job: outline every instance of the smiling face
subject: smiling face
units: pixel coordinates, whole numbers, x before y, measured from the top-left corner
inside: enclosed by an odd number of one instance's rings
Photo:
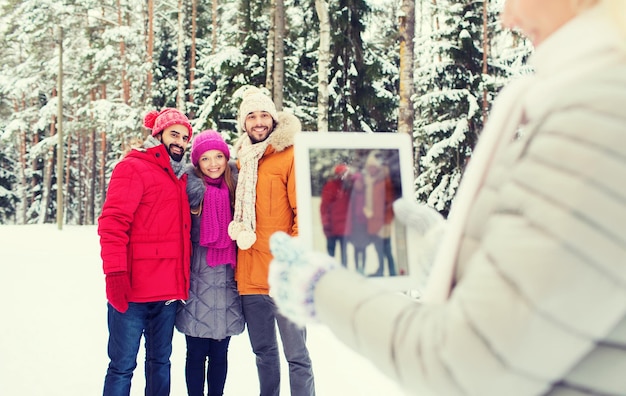
[[[582,8],[581,1],[571,0],[506,0],[504,8],[501,17],[503,26],[510,29],[519,29],[524,35],[530,39],[535,46],[540,44],[558,29],[576,16],[580,8]],[[594,0],[584,2],[586,4],[598,2]]]
[[[203,153],[200,157],[198,161],[198,167],[203,174],[213,179],[217,179],[225,172],[228,161],[225,154],[219,150],[212,149]]]
[[[268,111],[253,111],[246,116],[245,121],[245,129],[252,143],[257,143],[262,142],[267,139],[273,130],[274,126],[274,120]]]
[[[184,126],[179,124],[175,124],[163,130],[157,137],[166,148],[170,156],[174,161],[179,162],[182,160],[185,151],[189,142],[189,130]]]

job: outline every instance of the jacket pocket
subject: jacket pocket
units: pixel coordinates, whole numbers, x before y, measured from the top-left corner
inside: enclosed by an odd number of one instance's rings
[[[156,243],[153,242],[149,243],[132,243],[132,255],[134,259],[144,260],[145,259],[172,258],[182,257],[182,248],[178,242],[169,242],[163,241]]]

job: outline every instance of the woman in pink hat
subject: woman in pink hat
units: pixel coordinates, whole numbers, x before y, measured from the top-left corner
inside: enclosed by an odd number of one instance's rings
[[[230,337],[244,331],[244,321],[240,298],[234,276],[236,261],[236,244],[228,235],[227,228],[233,217],[233,212],[236,164],[229,165],[230,151],[219,132],[208,130],[199,134],[193,141],[191,155],[193,166],[187,170],[188,177],[187,192],[192,215],[192,225],[191,229],[192,251],[189,298],[179,309],[176,320],[176,328],[185,335],[187,346],[185,373],[189,396],[204,396],[205,378],[209,396],[222,396],[228,368],[227,355]]]

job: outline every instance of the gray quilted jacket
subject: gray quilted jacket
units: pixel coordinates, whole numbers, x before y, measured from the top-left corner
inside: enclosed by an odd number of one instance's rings
[[[192,215],[192,229],[191,233],[192,251],[189,298],[185,304],[181,304],[176,319],[176,327],[178,331],[190,336],[220,340],[228,336],[239,334],[244,330],[244,321],[240,298],[234,276],[234,271],[231,265],[220,265],[213,267],[208,266],[206,262],[206,247],[199,246],[200,216]],[[206,188],[203,182],[193,171],[193,166],[187,170],[188,177],[187,190],[191,209],[199,206]]]

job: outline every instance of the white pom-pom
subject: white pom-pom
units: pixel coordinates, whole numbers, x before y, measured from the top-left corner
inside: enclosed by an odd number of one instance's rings
[[[243,230],[238,234],[237,239],[237,244],[240,249],[245,250],[249,249],[256,241],[256,234],[252,231],[247,230]]]
[[[231,221],[231,222],[228,227],[228,234],[232,240],[237,240],[239,233],[244,230],[243,223],[234,221]]]

